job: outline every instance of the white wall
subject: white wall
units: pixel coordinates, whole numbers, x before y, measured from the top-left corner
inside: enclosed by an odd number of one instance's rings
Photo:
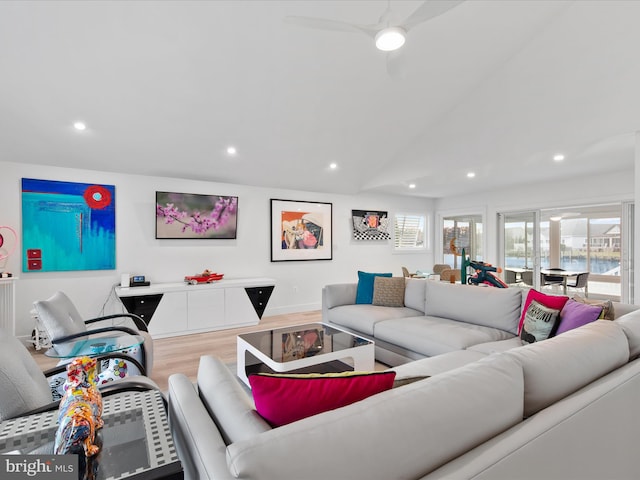
[[[59,289],[66,292],[86,318],[98,316],[106,302],[105,313],[122,310],[112,294],[112,287],[119,283],[120,273],[143,274],[153,283],[180,281],[185,275],[198,273],[206,268],[223,273],[229,278],[265,276],[276,278],[276,286],[265,315],[320,309],[322,286],[328,283],[357,281],[357,270],[372,271],[389,271],[401,276],[401,267],[428,269],[433,265],[432,251],[416,254],[393,254],[391,242],[357,242],[351,238],[351,209],[387,210],[391,216],[395,213],[425,213],[433,226],[433,200],[409,197],[374,195],[340,195],[255,187],[148,176],[127,175],[114,173],[0,162],[0,225],[8,225],[21,232],[21,206],[20,183],[22,177],[76,182],[110,184],[116,186],[116,270],[68,272],[23,272],[19,250],[8,261],[6,269],[20,277],[16,284],[16,335],[28,335],[33,327],[29,312],[35,300],[46,298]],[[239,197],[238,234],[236,240],[155,240],[155,190],[208,194],[235,195]],[[278,199],[329,202],[333,203],[333,261],[270,262],[270,198]]]

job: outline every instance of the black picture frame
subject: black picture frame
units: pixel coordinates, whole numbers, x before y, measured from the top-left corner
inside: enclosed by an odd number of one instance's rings
[[[271,199],[270,217],[271,221],[271,262],[321,260],[332,260],[332,203],[294,200]]]

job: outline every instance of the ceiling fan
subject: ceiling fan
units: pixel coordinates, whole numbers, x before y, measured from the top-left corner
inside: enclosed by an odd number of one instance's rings
[[[387,8],[376,25],[362,25],[333,20],[311,17],[289,16],[285,17],[285,22],[311,28],[336,31],[363,33],[373,38],[377,48],[383,51],[391,51],[396,50],[404,44],[407,33],[416,26],[444,13],[464,2],[466,0],[426,0],[408,17],[403,21],[394,21],[389,0]]]

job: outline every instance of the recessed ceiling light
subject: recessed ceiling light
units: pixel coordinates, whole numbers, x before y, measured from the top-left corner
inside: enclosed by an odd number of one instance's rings
[[[561,220],[562,218],[562,216],[558,215],[553,215],[555,216],[550,216],[550,220],[556,222]]]
[[[468,172],[467,175],[468,178],[473,178],[477,175],[473,172]]]
[[[408,188],[413,189],[417,188],[416,187],[416,184],[414,183],[412,183],[408,185]]]
[[[335,163],[331,163],[329,166],[330,169],[335,169],[337,168],[337,164]]]
[[[82,131],[86,129],[86,125],[82,122],[75,122],[73,125],[76,130]]]
[[[227,154],[232,155],[236,155],[237,151],[237,149],[233,146],[228,146],[226,150]]]
[[[553,160],[558,162],[564,160],[565,158],[566,157],[562,154],[557,154],[553,156]]]

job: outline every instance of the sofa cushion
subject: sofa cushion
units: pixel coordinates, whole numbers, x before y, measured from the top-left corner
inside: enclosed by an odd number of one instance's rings
[[[447,282],[427,282],[425,314],[430,316],[448,318],[453,320],[495,328],[516,334],[521,311],[522,294],[519,288],[508,288],[504,289],[456,284],[451,284]]]
[[[630,353],[630,359],[634,359],[640,355],[640,310],[636,310],[622,316],[615,320],[615,323],[622,327],[628,341]]]
[[[321,374],[254,374],[249,376],[249,380],[258,413],[273,427],[279,427],[313,415],[345,406],[392,388],[395,376],[395,371],[365,373],[361,372],[352,372]]]
[[[449,462],[442,467],[424,476],[419,480],[458,480],[463,479],[488,480],[630,480],[638,477],[638,463],[636,454],[637,434],[640,429],[640,416],[635,414],[640,400],[640,362],[633,362],[615,370],[554,404],[532,417]]]
[[[406,307],[382,307],[370,305],[344,305],[342,306],[329,309],[327,313],[329,322],[369,335],[373,335],[375,326],[378,322],[397,318],[412,317],[423,313]]]
[[[392,273],[371,273],[358,271],[358,280],[356,296],[356,304],[371,304],[373,299],[374,280],[376,276],[388,277],[392,277]]]
[[[374,338],[396,345],[401,345],[407,349],[426,356],[432,356],[458,350],[462,350],[475,344],[512,338],[512,334],[506,331],[444,318],[425,316],[400,318],[377,322],[374,327]]]
[[[418,311],[422,314],[424,314],[425,308],[426,284],[424,279],[410,278],[406,278],[404,305]]]
[[[389,278],[379,276],[374,278],[374,284],[372,304],[377,306],[394,307],[404,307],[405,285],[405,281],[404,277],[393,277]]]
[[[348,406],[298,421],[228,446],[227,451],[227,464],[233,477],[247,479],[303,478],[309,480],[344,479],[348,478],[377,479],[417,478],[522,421],[523,387],[521,366],[512,361],[497,358],[487,365],[482,360],[434,377],[384,392]],[[315,468],[319,460],[322,468]]]
[[[224,440],[227,445],[235,442],[272,429],[268,423],[264,420],[258,414],[250,397],[241,386],[236,377],[218,358],[210,356],[202,356],[200,360],[197,377],[197,382],[200,398],[220,431]]]
[[[560,310],[564,307],[565,303],[568,301],[568,297],[556,295],[548,295],[534,289],[530,289],[524,303],[517,332],[519,336],[522,330],[522,326],[524,322],[526,312],[531,301],[535,300],[539,303],[547,307]]]
[[[502,354],[515,360],[522,365],[524,376],[524,416],[530,416],[563,398],[604,375],[626,363],[629,357],[629,350],[626,336],[616,322],[599,320],[567,332],[562,335],[511,350]]]
[[[421,377],[425,378],[440,374],[471,363],[487,356],[481,353],[468,350],[459,350],[410,362],[390,369],[388,369],[396,372],[396,383],[399,383],[406,379],[417,378]]]
[[[603,307],[598,305],[592,305],[578,302],[574,300],[570,299],[563,308],[560,314],[560,321],[555,335],[558,335],[575,328],[591,323],[599,318],[603,312]]]
[[[614,319],[617,319],[627,314],[631,313],[640,309],[640,305],[616,302],[612,302],[614,309]]]
[[[521,331],[521,337],[523,344],[528,343],[532,343],[547,339],[551,334],[559,320],[560,310],[547,307],[536,301],[532,300],[524,313],[524,320]]]
[[[520,337],[514,337],[509,339],[483,343],[475,345],[468,347],[468,350],[489,355],[495,353],[501,353],[509,350],[513,348],[522,347],[522,342]]]

